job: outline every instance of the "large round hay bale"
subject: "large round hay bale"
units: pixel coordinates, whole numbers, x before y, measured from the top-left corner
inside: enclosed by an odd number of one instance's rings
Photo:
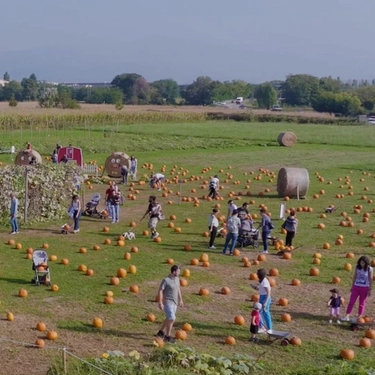
[[[287,168],[281,168],[278,174],[277,185],[277,190],[280,197],[286,197],[284,196],[293,197],[305,198],[309,187],[309,174],[307,169],[301,168],[285,167]]]
[[[33,157],[35,158],[35,162],[38,164],[42,163],[42,159],[41,155],[35,150],[33,149],[30,149],[26,150],[21,150],[16,156],[15,161],[15,165],[30,165],[30,163]]]
[[[295,134],[292,132],[285,132],[279,134],[277,141],[279,144],[279,145],[287,147],[291,147],[297,142],[297,138]]]
[[[105,170],[109,177],[121,177],[121,166],[126,165],[130,170],[130,157],[126,154],[123,152],[114,152],[106,159],[105,166]]]

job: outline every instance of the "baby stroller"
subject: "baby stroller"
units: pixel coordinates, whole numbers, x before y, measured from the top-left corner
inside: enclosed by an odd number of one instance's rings
[[[91,199],[91,201],[86,204],[86,208],[83,212],[83,215],[86,216],[103,218],[107,216],[103,214],[105,213],[103,212],[99,212],[97,209],[98,206],[100,201],[101,196],[100,193],[94,193]]]
[[[38,286],[42,284],[49,286],[51,285],[51,280],[49,268],[48,263],[48,256],[45,250],[40,249],[36,249],[33,253],[32,259],[33,263],[32,268],[34,270],[35,274],[34,278],[30,282]]]
[[[259,230],[255,229],[253,229],[252,224],[253,224],[252,220],[246,219],[241,222],[241,228],[240,228],[236,246],[241,248],[251,246],[256,249],[259,245],[258,241],[259,237]]]

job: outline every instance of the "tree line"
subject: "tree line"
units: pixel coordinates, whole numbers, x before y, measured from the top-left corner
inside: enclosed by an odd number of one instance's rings
[[[28,78],[24,78],[19,82],[11,79],[7,71],[3,77],[7,83],[0,90],[0,101],[7,101],[15,103],[19,101],[38,101],[41,107],[77,108],[80,102],[96,104],[116,104],[120,109],[123,104],[156,104],[210,105],[239,97],[250,100],[250,106],[255,107],[269,109],[276,104],[284,106],[310,107],[319,112],[338,113],[344,115],[364,114],[373,111],[375,104],[375,79],[370,82],[366,80],[351,80],[344,82],[339,78],[325,77],[321,78],[306,74],[288,75],[284,81],[271,81],[256,85],[241,80],[223,81],[214,80],[207,76],[198,77],[192,84],[180,86],[174,79],[164,79],[152,82],[148,82],[142,75],[135,73],[124,73],[115,76],[108,87],[70,87],[62,85],[57,86],[37,79],[34,73]]]

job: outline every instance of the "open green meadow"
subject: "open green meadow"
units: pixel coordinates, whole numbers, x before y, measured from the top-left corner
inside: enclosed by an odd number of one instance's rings
[[[375,172],[374,159],[375,127],[365,126],[303,125],[279,123],[253,123],[225,121],[184,123],[90,126],[86,125],[68,126],[59,130],[33,127],[3,131],[0,136],[0,149],[22,148],[27,140],[45,157],[49,157],[56,143],[74,145],[83,149],[84,161],[103,165],[110,152],[121,151],[138,158],[138,178],[144,180],[151,172],[141,166],[150,162],[157,173],[165,166],[167,180],[163,192],[152,191],[148,185],[119,186],[126,200],[120,211],[120,223],[111,224],[109,220],[82,217],[80,234],[60,235],[60,227],[66,220],[41,224],[21,224],[20,234],[12,237],[5,225],[0,232],[0,284],[1,374],[45,374],[52,363],[59,369],[62,347],[80,358],[100,358],[107,350],[127,353],[135,349],[145,358],[156,351],[152,341],[164,317],[155,300],[160,281],[170,272],[169,258],[191,272],[182,291],[185,306],[178,310],[175,331],[188,321],[193,328],[185,341],[178,341],[177,348],[190,347],[201,353],[232,358],[236,353],[250,355],[259,362],[249,373],[276,374],[357,374],[375,368],[375,348],[363,348],[358,345],[366,330],[352,331],[349,324],[328,324],[328,302],[333,277],[340,277],[339,292],[348,302],[352,275],[343,267],[348,262],[354,267],[359,256],[366,255],[375,260],[375,240],[371,236],[375,231]],[[294,241],[295,249],[290,260],[284,259],[272,246],[265,261],[245,267],[242,258],[247,257],[253,262],[257,260],[259,251],[245,247],[237,257],[221,256],[223,238],[216,239],[216,250],[208,249],[208,239],[202,235],[207,230],[209,213],[218,203],[222,215],[226,216],[229,193],[237,203],[250,202],[251,213],[259,216],[259,205],[264,204],[272,215],[275,226],[274,235],[285,240],[279,229],[283,221],[279,218],[280,204],[298,209],[299,230]],[[271,309],[275,330],[286,331],[302,340],[302,346],[281,346],[279,340],[271,344],[264,334],[257,345],[249,341],[249,319],[254,291],[248,276],[260,268],[278,268]],[[300,167],[309,170],[310,186],[306,199],[285,201],[276,194],[277,172],[283,167]],[[142,233],[147,229],[147,219],[135,228],[136,239],[121,247],[116,245],[118,235],[128,230],[132,221],[138,222],[147,208],[147,197],[156,194],[167,219],[157,226],[162,242],[156,243]],[[48,242],[48,255],[56,255],[57,261],[49,261],[52,283],[60,287],[56,293],[44,286],[34,287],[30,282],[34,274],[26,254],[27,247],[38,248]],[[59,336],[56,341],[46,340],[46,347],[40,350],[23,346],[18,343],[34,343],[38,337],[45,338],[45,333],[36,331],[35,326],[40,320],[47,324],[47,330],[55,330]],[[208,202],[206,181],[215,174],[219,175],[222,200]],[[279,134],[286,131],[294,132],[299,140],[294,147],[280,147],[276,141]],[[82,187],[86,203],[95,191],[103,196],[108,184],[96,183]],[[121,278],[118,287],[109,284],[120,268],[129,269],[130,265],[136,265],[137,273]],[[69,374],[88,374],[88,370],[77,369],[79,362],[68,356]],[[191,259],[200,257],[204,253],[209,255],[209,267],[190,265]],[[350,363],[340,359],[340,351],[345,348],[353,349],[356,357]],[[368,299],[366,314],[375,318],[374,295]],[[93,317],[100,317],[105,324],[101,331],[92,327]],[[13,163],[12,155],[3,153],[0,157],[3,166]],[[107,290],[114,293],[114,304],[103,304]],[[244,326],[234,325],[234,317],[240,314],[247,320]],[[94,271],[93,277],[77,270],[81,264]],[[180,233],[169,227],[170,215],[175,215],[174,226],[182,229]],[[225,345],[225,338],[230,335],[236,339],[236,346]],[[331,204],[338,209],[331,214],[320,217]],[[22,244],[21,250],[7,244],[10,238]],[[321,265],[312,264],[316,252],[321,254]],[[289,322],[281,321],[282,313],[289,313],[293,319]],[[319,276],[309,276],[311,267],[320,268]],[[28,298],[17,297],[21,287],[28,291]],[[201,286],[209,289],[209,296],[198,295]],[[156,322],[151,323],[145,318],[150,312],[156,316]],[[279,298],[287,298],[289,302],[284,308],[278,304]],[[5,319],[8,311],[15,315],[13,323]],[[139,286],[139,294],[128,291],[131,285]],[[232,292],[223,296],[220,291],[226,285]],[[175,176],[186,181],[179,185],[171,180]],[[301,286],[290,285],[293,278],[301,280]],[[334,244],[339,235],[343,236],[343,245]],[[180,374],[195,372],[191,369],[181,369]],[[131,260],[124,259],[125,252],[131,253]],[[60,264],[63,258],[70,260],[68,265]],[[128,194],[135,194],[136,200],[127,199]],[[86,254],[79,253],[82,246],[88,249]],[[354,258],[345,258],[348,252],[354,253]],[[330,249],[323,249],[323,243],[329,243]],[[101,250],[93,251],[93,245],[99,245]],[[352,225],[340,226],[341,220]],[[138,252],[130,252],[134,245]],[[103,198],[99,209],[104,209]],[[109,238],[112,244],[103,244]],[[321,222],[325,229],[317,228]]]

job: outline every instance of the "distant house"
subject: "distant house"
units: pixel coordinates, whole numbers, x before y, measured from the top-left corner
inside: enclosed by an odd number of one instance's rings
[[[0,79],[0,86],[3,86],[1,87],[5,86],[5,84],[9,83],[9,81],[3,80]]]
[[[80,88],[85,87],[83,88],[94,87],[105,87],[110,88],[111,86],[112,85],[108,82],[102,82],[84,83],[77,83],[63,82],[65,83],[60,83],[61,86],[65,86],[70,87]]]

